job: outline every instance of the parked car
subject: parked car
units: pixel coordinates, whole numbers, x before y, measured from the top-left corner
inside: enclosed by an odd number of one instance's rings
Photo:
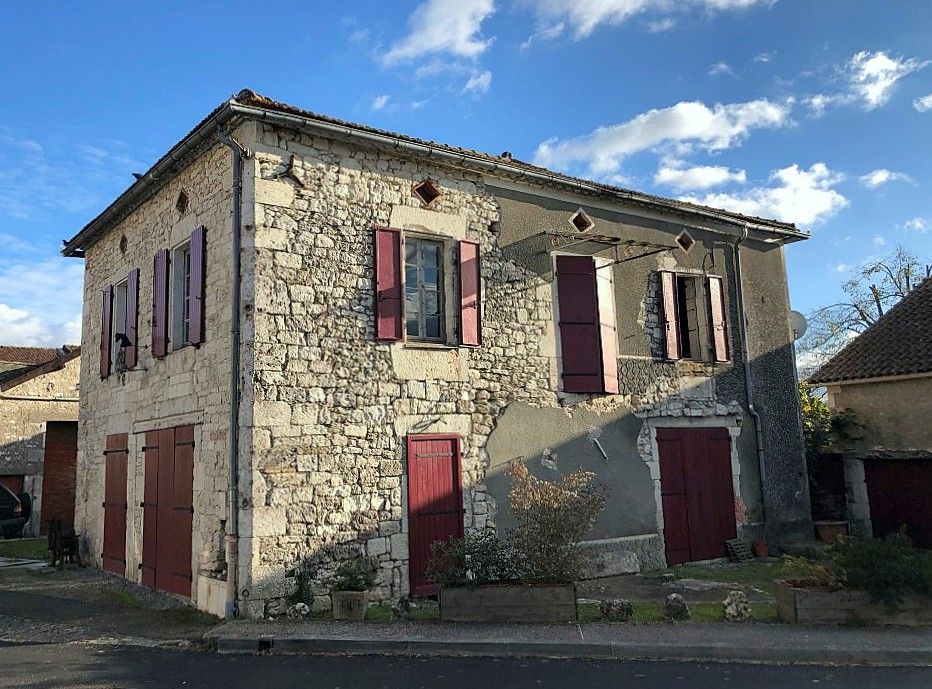
[[[6,486],[0,484],[0,528],[3,538],[13,538],[20,537],[29,518],[31,510],[31,497],[25,493],[18,495],[9,490]]]

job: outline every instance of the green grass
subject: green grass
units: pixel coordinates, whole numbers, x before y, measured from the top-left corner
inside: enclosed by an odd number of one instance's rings
[[[663,604],[651,602],[634,602],[631,623],[656,623],[667,622],[663,616]],[[689,603],[691,618],[688,622],[723,622],[723,610],[720,603]],[[769,603],[752,603],[752,611],[751,620],[755,622],[768,623],[777,621],[775,604]],[[597,603],[580,603],[578,607],[578,616],[581,623],[602,621]]]
[[[6,557],[26,559],[49,560],[50,553],[47,547],[48,543],[46,538],[25,538],[23,539],[17,539],[0,541],[0,557]]]
[[[734,583],[748,587],[752,587],[771,595],[775,593],[775,580],[780,578],[781,562],[752,562],[739,565],[705,565],[687,564],[674,566],[669,570],[678,578],[688,578],[708,581]]]
[[[137,609],[143,607],[142,603],[138,598],[128,591],[123,589],[106,589],[103,593],[105,599],[124,607]]]

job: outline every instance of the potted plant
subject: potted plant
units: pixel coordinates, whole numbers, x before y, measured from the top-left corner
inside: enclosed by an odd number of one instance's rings
[[[765,558],[769,556],[769,546],[764,540],[755,541],[753,545],[755,557],[760,558]]]
[[[377,565],[373,559],[365,557],[360,557],[355,559],[346,561],[340,564],[331,582],[331,599],[332,615],[335,620],[352,620],[359,621],[364,620],[368,604],[368,592],[376,582],[377,576]]]

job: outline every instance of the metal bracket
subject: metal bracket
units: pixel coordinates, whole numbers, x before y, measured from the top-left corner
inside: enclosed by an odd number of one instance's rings
[[[296,157],[294,153],[292,153],[288,163],[284,170],[272,173],[268,178],[273,180],[286,178],[291,180],[300,187],[306,188],[306,185],[304,181],[296,172],[295,161]]]

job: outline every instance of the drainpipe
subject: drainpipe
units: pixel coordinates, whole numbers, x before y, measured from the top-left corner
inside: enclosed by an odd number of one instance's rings
[[[764,453],[761,418],[754,405],[753,382],[746,326],[745,308],[741,260],[740,245],[749,238],[749,228],[745,225],[742,229],[742,235],[733,244],[739,331],[742,354],[746,395],[749,414],[754,421],[762,496],[762,515],[765,526],[765,534],[767,530],[766,513],[766,487]]]
[[[240,323],[241,301],[241,253],[243,160],[250,157],[250,152],[221,128],[218,123],[216,132],[220,142],[230,148],[233,154],[232,211],[232,283],[230,346],[231,363],[230,377],[229,454],[229,515],[226,539],[227,575],[227,599],[226,612],[228,617],[239,617],[238,574],[239,473],[239,422],[240,400]]]

